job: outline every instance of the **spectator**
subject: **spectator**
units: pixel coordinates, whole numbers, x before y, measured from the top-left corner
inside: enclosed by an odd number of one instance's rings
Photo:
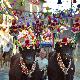
[[[39,54],[39,57],[35,57],[37,58],[35,59],[38,63],[39,67],[39,69],[43,70],[46,69],[47,65],[48,65],[48,61],[46,57],[47,53],[46,52],[42,47]]]
[[[9,52],[11,48],[9,44],[8,44],[4,47],[3,48],[3,57],[5,61],[5,57]]]

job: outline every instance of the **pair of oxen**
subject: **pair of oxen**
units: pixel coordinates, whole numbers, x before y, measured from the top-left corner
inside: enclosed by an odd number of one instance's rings
[[[68,45],[64,44],[59,44],[59,42],[57,42],[55,46],[55,52],[51,52],[49,53],[48,64],[47,69],[47,73],[46,73],[48,77],[48,80],[73,80],[75,71],[74,59],[73,59],[72,55],[70,55],[73,50],[73,48],[71,44],[66,44]],[[20,47],[20,54],[17,54],[12,57],[11,60],[9,75],[9,80],[46,80],[46,78],[44,76],[44,70],[41,71],[39,68],[38,63],[33,61],[35,61],[35,55],[37,51],[40,51],[38,50],[28,49],[24,48],[23,51]],[[32,67],[32,65],[33,66],[33,70]],[[35,66],[35,70],[34,68]],[[33,65],[34,64],[34,67]]]

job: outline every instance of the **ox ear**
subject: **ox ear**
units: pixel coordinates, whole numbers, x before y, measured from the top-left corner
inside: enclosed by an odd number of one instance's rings
[[[73,50],[77,47],[76,46],[74,43],[71,43],[71,47]]]
[[[22,47],[24,48],[20,47],[19,48],[20,54],[30,54],[28,53],[36,55],[36,52],[40,53],[38,52],[40,52],[40,48],[36,48],[36,46],[34,50],[32,46],[28,49],[26,48],[28,47]]]
[[[55,49],[57,53],[60,53],[62,48],[61,47],[58,41],[55,45]]]
[[[38,49],[35,49],[35,51],[39,53],[40,51],[39,47]]]
[[[23,47],[19,47],[20,54],[22,54],[26,52],[24,51],[28,52],[28,49],[25,47],[21,48]]]
[[[22,53],[22,49],[23,48],[19,47],[19,52]]]

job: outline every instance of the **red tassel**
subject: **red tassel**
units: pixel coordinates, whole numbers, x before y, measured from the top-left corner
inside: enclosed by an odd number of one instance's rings
[[[73,0],[73,3],[76,3],[76,0]]]
[[[27,40],[25,42],[27,46],[29,44],[29,40]]]
[[[65,36],[62,41],[63,43],[67,43],[67,38]]]
[[[12,25],[15,25],[16,24],[16,20],[14,18],[12,21]]]

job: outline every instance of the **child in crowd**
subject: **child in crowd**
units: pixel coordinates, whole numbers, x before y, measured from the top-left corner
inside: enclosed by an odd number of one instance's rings
[[[45,50],[43,49],[45,48],[41,48],[40,52],[39,53],[39,57],[36,57],[35,61],[36,60],[38,62],[39,68],[41,71],[43,75],[43,78],[40,80],[47,80],[48,76],[47,78],[47,72],[48,60],[46,57],[47,57],[47,54]]]
[[[36,57],[35,61],[36,60],[38,62],[39,68],[40,69],[42,70],[47,68],[48,62],[47,57],[46,59],[47,54],[45,50],[42,48],[41,49],[39,53],[39,57]]]

